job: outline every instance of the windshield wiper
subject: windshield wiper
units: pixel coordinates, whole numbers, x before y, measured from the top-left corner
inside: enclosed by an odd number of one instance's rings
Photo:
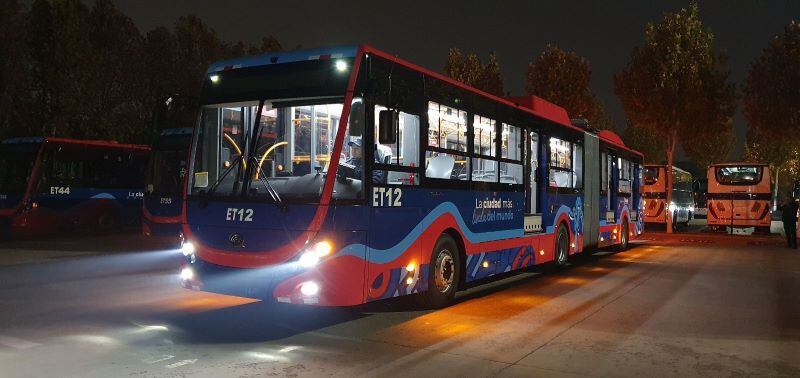
[[[253,165],[257,167],[257,171],[256,175],[264,186],[268,193],[280,210],[284,212],[288,211],[288,207],[280,196],[278,191],[272,186],[263,170],[254,156],[253,159]]]
[[[239,164],[243,162],[244,157],[240,154],[234,161],[213,184],[212,184],[207,193],[208,196],[211,196],[229,173]]]

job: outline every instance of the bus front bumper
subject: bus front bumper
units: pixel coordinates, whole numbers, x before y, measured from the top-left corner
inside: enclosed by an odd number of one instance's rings
[[[232,268],[213,264],[197,259],[192,263],[187,263],[182,266],[180,276],[182,286],[190,289],[284,303],[324,306],[352,306],[364,303],[364,278],[365,261],[352,256],[332,256],[311,269],[294,262],[257,268]]]

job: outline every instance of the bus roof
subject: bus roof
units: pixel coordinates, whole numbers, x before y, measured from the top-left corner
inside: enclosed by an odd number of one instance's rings
[[[741,166],[766,166],[770,165],[766,163],[750,162],[733,162],[729,163],[720,163],[712,164],[709,166],[718,167]]]
[[[438,79],[491,100],[520,110],[572,130],[582,132],[587,131],[572,124],[564,108],[535,96],[502,98],[462,83],[444,75],[414,64],[368,45],[359,46],[346,46],[278,52],[240,58],[212,63],[208,70],[208,74],[222,71],[275,64],[312,60],[346,58],[353,58],[361,52],[376,55],[410,69]],[[598,133],[598,137],[605,142],[619,148],[643,157],[643,154],[626,146],[620,137],[611,131],[604,130]]]
[[[74,144],[91,146],[106,147],[129,149],[150,150],[149,146],[145,145],[129,144],[121,144],[115,141],[95,140],[82,140],[65,138],[49,137],[20,137],[16,138],[10,138],[2,141],[3,144],[24,144],[47,143]]]
[[[359,50],[359,46],[339,46],[335,47],[297,50],[270,53],[259,55],[244,57],[212,63],[209,68],[207,73],[210,74],[216,72],[243,68],[264,66],[274,64],[313,60],[347,58],[354,58]]]
[[[643,166],[646,168],[651,167],[666,168],[667,165],[665,164],[644,164]],[[690,172],[689,172],[677,167],[678,166],[672,166],[673,170],[678,172],[690,174]]]

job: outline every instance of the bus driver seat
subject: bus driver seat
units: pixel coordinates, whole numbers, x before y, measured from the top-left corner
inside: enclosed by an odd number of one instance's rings
[[[447,179],[451,179],[451,177],[455,162],[454,158],[451,156],[442,155],[438,155],[431,158],[428,163],[426,169],[426,177],[432,178]]]

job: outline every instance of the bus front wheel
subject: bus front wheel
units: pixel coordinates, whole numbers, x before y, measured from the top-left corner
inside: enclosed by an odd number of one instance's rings
[[[460,280],[461,270],[460,254],[456,241],[449,235],[443,233],[437,241],[433,250],[430,262],[430,267],[428,271],[428,288],[423,297],[423,305],[430,308],[441,308],[449,305],[452,301],[458,288]]]

